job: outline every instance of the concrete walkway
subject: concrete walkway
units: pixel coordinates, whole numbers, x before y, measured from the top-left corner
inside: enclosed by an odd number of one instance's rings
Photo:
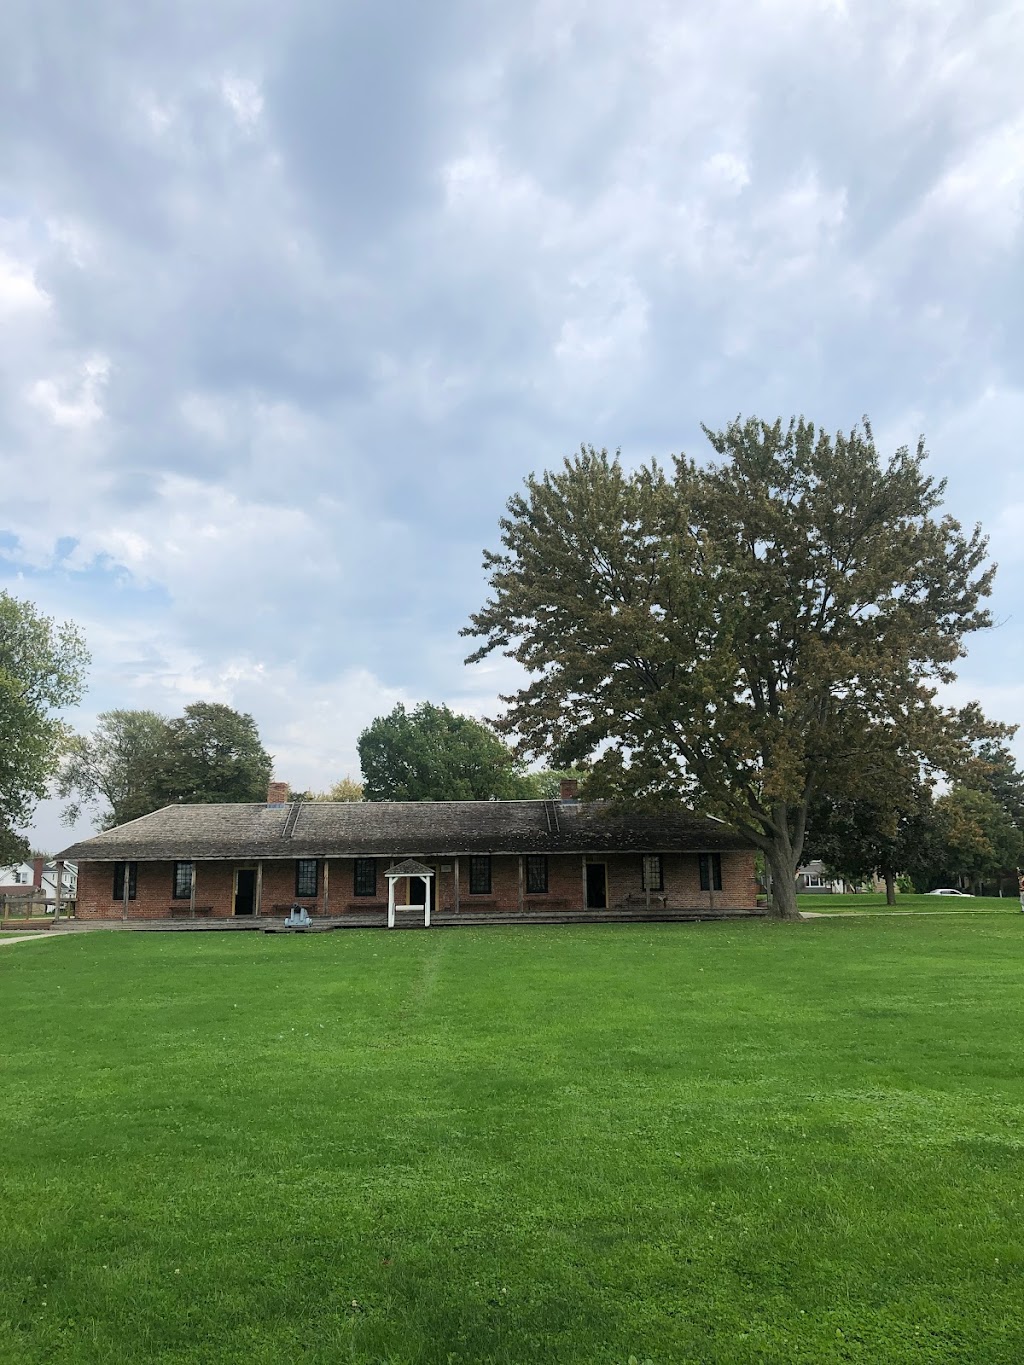
[[[6,933],[0,934],[0,947],[34,941],[48,941],[52,934],[48,931],[33,931],[19,934],[10,934]]]
[[[804,919],[851,917],[859,918],[872,917],[949,916],[968,912],[960,909],[936,910],[898,910],[890,908],[878,908],[862,910],[847,910],[827,912],[801,911],[799,916]],[[1011,901],[1005,910],[992,908],[972,909],[968,913],[976,915],[1017,913],[1017,909]],[[1024,905],[1019,911],[1024,914]]]

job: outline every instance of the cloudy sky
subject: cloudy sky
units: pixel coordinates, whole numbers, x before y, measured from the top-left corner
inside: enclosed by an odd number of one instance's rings
[[[1024,231],[1024,9],[1012,0],[403,0],[10,0],[0,10],[0,586],[84,627],[94,659],[80,727],[113,705],[176,712],[193,699],[221,700],[254,714],[281,777],[315,787],[357,770],[356,733],[397,701],[439,700],[475,714],[494,714],[503,664],[465,669],[458,629],[484,598],[481,549],[496,545],[498,516],[524,476],[560,461],[583,441],[621,448],[628,462],[707,448],[698,424],[800,412],[833,429],[869,414],[886,450],[925,435],[955,515],[984,524],[1000,567],[994,605],[1000,628],[973,642],[956,691],[1009,722],[1024,718]],[[35,837],[52,848],[67,840],[50,805],[41,809]]]

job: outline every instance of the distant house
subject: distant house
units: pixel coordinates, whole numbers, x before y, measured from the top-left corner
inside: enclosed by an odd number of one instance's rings
[[[77,863],[73,861],[64,861],[61,873],[61,899],[75,899],[77,893],[78,871]],[[42,887],[47,897],[52,899],[56,895],[57,864],[55,859],[48,859],[44,864],[41,877]]]
[[[0,868],[0,895],[12,896],[23,895],[31,895],[40,888],[35,879],[35,868],[32,862],[19,862]],[[42,860],[38,860],[41,870]]]
[[[835,878],[825,872],[824,865],[820,859],[816,859],[799,868],[796,875],[796,888],[798,893],[819,894],[837,894],[846,891],[846,884],[843,878]]]
[[[827,873],[822,860],[812,860],[797,870],[796,887],[798,894],[841,894],[868,890],[876,892],[885,890],[884,881],[874,874],[859,881],[853,881]]]
[[[170,806],[73,845],[60,856],[78,860],[78,919],[159,920],[177,918],[232,919],[283,916],[296,904],[320,919],[384,923],[389,906],[430,907],[433,914],[471,919],[478,914],[528,916],[583,912],[756,914],[754,852],[736,831],[681,807],[649,816],[575,800],[575,784],[564,784],[562,800],[382,803],[287,803],[285,785],[274,783],[266,803]]]
[[[56,893],[56,860],[37,857],[30,862],[26,861],[9,865],[0,869],[0,897],[40,896],[53,901]],[[76,897],[78,872],[77,863],[67,860],[62,867],[61,892],[62,902]]]

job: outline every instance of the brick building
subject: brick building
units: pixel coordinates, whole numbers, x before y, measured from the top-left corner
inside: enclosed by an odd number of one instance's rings
[[[284,784],[272,784],[267,803],[171,806],[71,846],[60,856],[78,860],[77,918],[84,920],[245,919],[285,915],[294,904],[322,919],[385,923],[390,896],[394,906],[428,906],[436,916],[519,915],[630,910],[638,915],[673,910],[717,914],[753,912],[756,905],[753,850],[728,826],[681,808],[650,814],[628,814],[600,803],[579,803],[569,788],[560,800],[387,803],[288,803]]]

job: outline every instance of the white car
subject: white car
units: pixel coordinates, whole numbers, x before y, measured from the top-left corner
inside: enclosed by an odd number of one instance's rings
[[[940,888],[931,891],[926,894],[937,896],[952,896],[973,898],[973,893],[966,893],[957,889],[945,888]]]

